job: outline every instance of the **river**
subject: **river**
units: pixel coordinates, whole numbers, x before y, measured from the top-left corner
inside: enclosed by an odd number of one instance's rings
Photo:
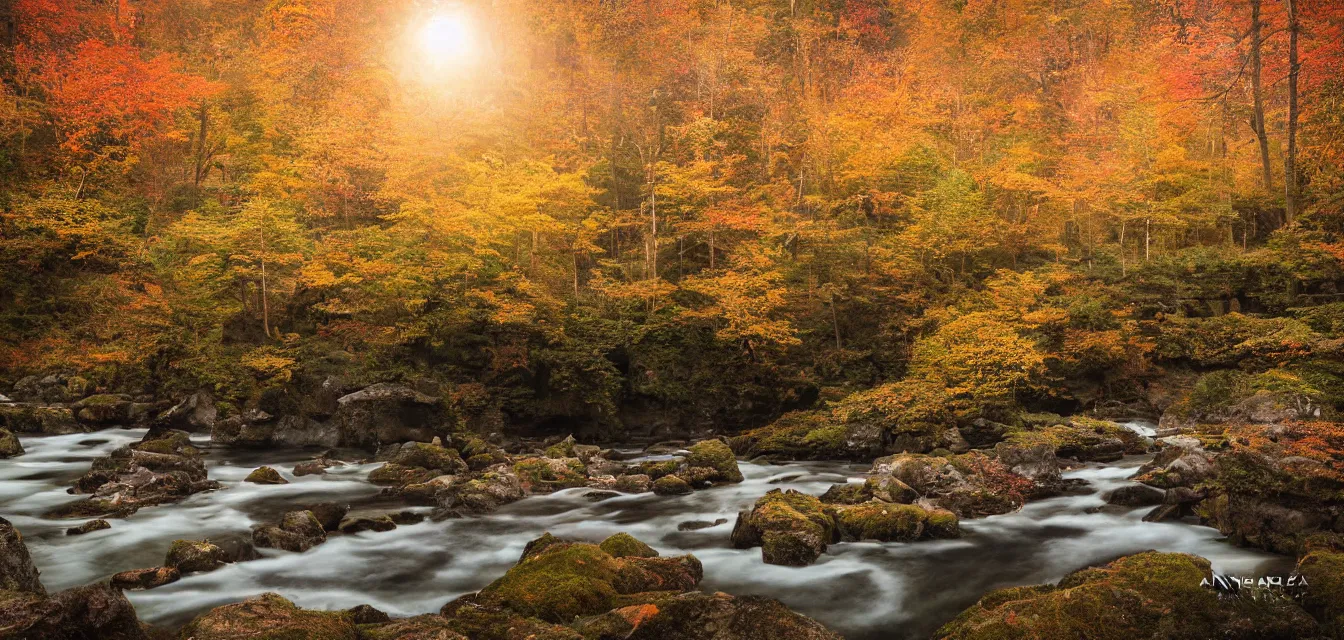
[[[1217,571],[1251,575],[1287,570],[1292,559],[1227,545],[1216,530],[1187,522],[1147,523],[1140,520],[1147,509],[1102,508],[1102,493],[1124,484],[1147,457],[1133,455],[1115,463],[1093,464],[1066,472],[1066,477],[1087,480],[1086,491],[1030,503],[1019,512],[962,522],[962,539],[911,543],[843,543],[832,546],[813,567],[791,568],[763,564],[759,549],[735,550],[728,539],[737,514],[771,488],[791,488],[818,495],[833,483],[857,479],[867,466],[838,463],[740,464],[746,481],[682,496],[626,495],[594,502],[583,488],[525,499],[486,516],[400,526],[395,531],[339,535],[303,554],[259,550],[263,556],[148,591],[127,592],[143,621],[174,626],[207,609],[273,590],[308,608],[335,609],[368,603],[397,617],[436,611],[455,596],[484,587],[516,562],[526,542],[547,531],[562,537],[598,541],[617,531],[628,532],[666,554],[694,553],[705,564],[704,590],[775,597],[853,640],[924,638],[992,588],[1055,581],[1073,570],[1146,549],[1193,553],[1210,559]],[[212,447],[204,436],[194,442],[206,451],[208,472],[225,489],[192,496],[180,503],[147,508],[124,520],[111,519],[112,529],[66,537],[64,529],[80,522],[41,518],[44,511],[75,498],[65,492],[96,458],[142,437],[144,430],[110,430],[89,434],[21,438],[28,454],[0,462],[0,513],[21,530],[49,592],[85,584],[124,570],[161,565],[172,539],[246,539],[253,525],[273,521],[284,511],[319,501],[348,501],[357,513],[380,514],[405,508],[383,499],[365,477],[377,464],[347,464],[320,476],[292,477],[293,464],[311,459],[312,451],[243,451]],[[288,485],[247,485],[242,478],[263,463],[292,479]],[[680,522],[721,520],[726,523],[693,531],[678,531]]]

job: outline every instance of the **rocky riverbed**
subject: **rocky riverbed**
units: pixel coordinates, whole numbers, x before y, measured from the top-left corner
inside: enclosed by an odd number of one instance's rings
[[[834,544],[809,567],[765,565],[759,549],[734,549],[729,539],[736,517],[770,489],[791,489],[819,496],[835,483],[858,480],[869,466],[833,462],[739,463],[745,481],[701,490],[687,495],[621,494],[580,487],[527,498],[484,515],[402,524],[393,530],[338,534],[302,554],[258,548],[256,558],[190,576],[151,590],[126,592],[142,621],[174,627],[209,609],[273,590],[305,608],[335,610],[368,603],[396,617],[435,612],[453,597],[481,589],[515,564],[527,543],[547,531],[562,538],[598,542],[617,532],[628,532],[669,557],[692,552],[705,565],[701,591],[772,597],[851,639],[925,637],[992,589],[1056,581],[1077,569],[1148,549],[1190,553],[1208,558],[1219,573],[1288,573],[1294,559],[1227,545],[1216,530],[1186,521],[1144,522],[1149,507],[1106,506],[1103,494],[1124,486],[1149,456],[1128,456],[1116,462],[1086,464],[1063,474],[1077,489],[1001,515],[961,520],[961,538],[907,543],[849,542]],[[222,488],[142,510],[124,519],[109,519],[110,528],[69,536],[66,529],[82,521],[44,517],[51,509],[75,499],[65,491],[98,458],[143,438],[144,430],[111,429],[89,434],[21,437],[25,456],[0,462],[0,512],[21,531],[47,588],[53,591],[104,580],[118,572],[159,565],[175,539],[208,539],[233,553],[246,547],[254,526],[277,521],[284,512],[315,502],[348,502],[353,516],[406,511],[428,515],[431,507],[410,507],[388,498],[366,476],[381,464],[335,463],[320,475],[294,475],[295,466],[312,460],[313,450],[246,451],[214,446],[202,435],[191,442],[203,451],[207,472]],[[243,480],[263,463],[279,472],[288,484],[255,484]],[[336,452],[334,458],[356,460],[368,454]]]

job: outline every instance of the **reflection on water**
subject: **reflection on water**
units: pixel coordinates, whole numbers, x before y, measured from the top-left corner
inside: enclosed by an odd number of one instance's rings
[[[332,609],[369,603],[396,616],[435,611],[452,597],[484,587],[515,563],[525,544],[545,531],[564,537],[595,541],[624,530],[667,554],[694,553],[705,563],[704,590],[772,596],[855,640],[924,637],[989,590],[1005,586],[1056,581],[1072,570],[1145,549],[1187,552],[1207,557],[1222,572],[1251,573],[1286,568],[1291,560],[1224,544],[1215,530],[1186,523],[1144,523],[1145,509],[1101,509],[1103,492],[1124,484],[1144,458],[1134,457],[1113,464],[1088,466],[1065,474],[1089,481],[1088,492],[1035,502],[1016,513],[963,522],[963,539],[912,543],[845,543],[834,545],[813,567],[791,568],[763,564],[759,549],[734,550],[727,541],[737,513],[771,488],[789,488],[820,495],[830,484],[857,478],[867,467],[840,463],[796,463],[781,465],[741,464],[745,482],[682,496],[627,495],[594,502],[586,489],[573,489],[512,504],[489,516],[403,526],[389,532],[334,536],[302,555],[261,549],[262,557],[148,591],[127,593],[145,621],[178,625],[204,609],[274,590],[309,608]],[[95,458],[143,436],[143,430],[112,430],[99,433],[22,439],[28,455],[0,462],[0,512],[22,531],[48,590],[57,590],[102,579],[122,570],[160,565],[172,539],[246,537],[251,527],[299,505],[328,500],[351,502],[358,510],[401,510],[378,499],[378,489],[362,480],[375,465],[346,464],[322,476],[292,477],[292,465],[310,458],[312,452],[241,452],[207,449],[209,476],[225,485],[221,491],[195,495],[179,504],[148,508],[102,532],[66,537],[63,529],[77,522],[42,519],[39,513],[73,498],[64,492]],[[268,486],[241,483],[248,472],[263,463],[280,470],[292,484]],[[727,523],[692,531],[677,531],[680,522],[724,519]]]

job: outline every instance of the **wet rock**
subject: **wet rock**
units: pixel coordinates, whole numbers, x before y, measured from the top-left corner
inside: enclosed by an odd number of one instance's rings
[[[381,532],[394,530],[398,526],[390,517],[384,516],[374,518],[366,517],[356,517],[348,518],[340,524],[339,529],[341,533],[351,534],[367,531]]]
[[[441,487],[435,490],[435,499],[441,511],[449,511],[459,514],[478,514],[489,513],[506,504],[522,499],[526,495],[523,482],[509,467],[501,465],[489,470],[476,477],[468,479],[454,478],[441,482],[437,479],[432,484],[437,484]]]
[[[583,497],[588,500],[594,502],[598,502],[613,498],[619,497],[623,494],[613,491],[599,490],[595,490],[584,493]]]
[[[221,567],[226,563],[226,557],[224,551],[218,546],[207,541],[175,540],[170,547],[164,562],[165,566],[174,568],[185,574],[212,571]]]
[[[631,605],[614,610],[596,619],[585,621],[580,627],[585,629],[602,628],[606,632],[599,637],[623,638],[630,640],[808,640],[841,640],[840,636],[813,620],[790,610],[777,600],[752,596],[733,596],[722,593],[710,594],[695,592],[659,599],[655,603]]]
[[[532,493],[550,493],[561,489],[585,486],[588,480],[585,466],[576,458],[558,458],[533,457],[520,460],[514,463],[512,468],[525,490]]]
[[[1180,519],[1182,516],[1182,510],[1180,505],[1170,504],[1164,504],[1156,507],[1143,516],[1143,521],[1148,522],[1160,522]]]
[[[45,595],[46,592],[39,579],[39,572],[33,564],[19,531],[7,520],[0,518],[0,591],[15,591]]]
[[[677,531],[695,531],[712,527],[727,523],[729,521],[725,518],[721,518],[713,521],[689,521],[678,523]]]
[[[281,476],[279,472],[272,468],[267,466],[262,466],[252,471],[244,480],[244,482],[267,485],[277,485],[288,484],[288,481]]]
[[[425,514],[412,511],[400,511],[402,512],[390,513],[385,516],[398,526],[417,524],[423,522],[426,518]]]
[[[61,435],[88,432],[90,427],[80,424],[68,407],[20,403],[14,404],[0,404],[0,427],[15,434]]]
[[[662,591],[683,592],[694,588],[701,578],[703,571],[698,560],[691,556],[671,558],[613,557],[597,545],[552,540],[537,546],[503,576],[472,597],[469,602],[507,608],[525,617],[534,617],[549,623],[566,623],[581,615],[594,615],[608,611],[622,603],[622,596]],[[442,613],[452,618],[463,605],[450,603]]]
[[[1141,484],[1122,486],[1103,496],[1108,504],[1133,507],[1158,505],[1162,503],[1165,495],[1163,491]]]
[[[1332,631],[1339,637],[1344,631],[1344,550],[1324,546],[1319,548],[1312,548],[1297,562],[1296,573],[1304,578],[1309,586],[1302,593],[1301,601],[1304,608],[1321,622],[1323,630]]]
[[[1010,471],[1003,462],[975,451],[966,454],[943,456],[912,454],[900,454],[880,458],[873,463],[871,478],[891,477],[899,481],[930,503],[953,512],[960,518],[969,518],[1006,513],[1019,509],[1036,489],[1036,484],[1029,479]]]
[[[806,566],[815,561],[827,548],[829,544],[838,540],[838,530],[833,516],[817,498],[790,489],[786,491],[772,490],[757,501],[751,511],[740,513],[731,536],[733,547],[741,549],[761,546],[763,560],[768,564],[791,566]]]
[[[134,590],[151,589],[178,581],[181,577],[179,570],[171,567],[158,567],[154,568],[136,569],[118,573],[111,577],[111,585],[117,589]]]
[[[996,457],[1012,472],[1032,480],[1039,485],[1054,485],[1062,479],[1059,459],[1055,452],[1055,447],[1047,443],[1030,444],[1007,442],[999,442],[994,449]]]
[[[16,457],[24,454],[25,451],[17,437],[12,433],[4,429],[0,429],[0,459]]]
[[[273,548],[294,552],[302,552],[326,541],[326,533],[321,524],[310,510],[287,512],[278,525],[263,525],[253,531],[253,543],[256,547]]]
[[[143,507],[176,501],[192,494],[218,488],[218,483],[208,479],[203,459],[199,451],[191,445],[187,434],[179,431],[156,432],[151,430],[140,442],[116,449],[107,456],[94,461],[89,472],[76,481],[75,492],[93,494],[89,498],[59,507],[48,513],[53,517],[87,517],[107,515],[126,516]]]
[[[34,593],[13,591],[0,591],[0,629],[6,638],[18,640],[149,640],[139,621],[131,604],[119,590],[107,584],[96,584],[62,591],[48,598]]]
[[[462,473],[468,471],[468,466],[461,458],[456,450],[437,445],[417,442],[409,442],[404,444],[394,444],[379,451],[378,459],[387,460],[386,464],[370,473],[369,480],[374,483],[401,486],[423,483],[438,476]]]
[[[82,422],[100,425],[129,424],[132,402],[128,397],[114,394],[98,394],[83,399],[71,405],[71,410],[75,412],[76,418]]]
[[[1191,555],[1149,552],[1122,558],[1104,566],[1087,569],[1068,575],[1056,585],[1005,588],[991,593],[936,632],[934,638],[970,640],[1013,638],[1198,638],[1284,639],[1314,637],[1318,625],[1296,605],[1285,599],[1223,598],[1200,583],[1211,576],[1209,561]]]
[[[347,610],[353,622],[360,625],[367,624],[377,624],[390,622],[391,618],[384,612],[370,605],[362,604],[351,608]]]
[[[344,519],[350,508],[347,504],[328,502],[314,504],[308,507],[308,511],[312,513],[325,531],[332,532],[338,530],[341,522]]]
[[[497,598],[474,593],[462,596],[444,605],[440,612],[453,630],[474,640],[585,640],[585,636],[571,628],[526,617],[502,605]]]
[[[712,469],[713,473],[702,479],[715,483],[738,483],[744,480],[731,447],[719,440],[706,440],[690,446],[684,462],[687,467]]]
[[[110,523],[103,519],[95,519],[84,523],[78,526],[67,528],[66,535],[81,535],[97,531],[111,528]]]
[[[916,505],[883,503],[877,500],[866,503],[838,508],[836,519],[841,538],[845,540],[866,540],[911,542],[922,539],[959,537],[960,533],[957,517],[949,511],[943,510],[930,511]]]
[[[1147,450],[1147,442],[1137,433],[1116,423],[1088,418],[1075,417],[1061,423],[1024,430],[1011,431],[1005,440],[1010,447],[1028,449],[1042,445],[1052,448],[1056,457],[1087,461],[1105,462],[1117,460],[1127,454],[1140,454]],[[1019,462],[1025,465],[1024,470],[1032,470],[1033,464]]]
[[[653,483],[652,489],[655,494],[667,496],[674,495],[685,495],[693,493],[694,490],[690,484],[676,475],[668,475],[660,478]]]
[[[625,493],[644,493],[652,491],[653,483],[650,477],[644,474],[623,474],[616,477],[614,486],[615,490]]]
[[[820,497],[821,502],[829,504],[859,504],[873,500],[892,503],[907,504],[915,502],[920,496],[916,491],[899,480],[887,474],[871,476],[861,483],[841,483],[833,485]]]
[[[602,542],[599,547],[613,557],[619,558],[626,557],[658,557],[658,552],[648,545],[628,534],[623,532],[612,535]]]
[[[218,607],[196,618],[182,629],[180,637],[193,640],[249,640],[253,639],[296,640],[358,640],[358,630],[351,614],[343,611],[333,612],[313,611],[301,609],[288,600],[275,593],[266,593],[239,603]]]
[[[327,465],[323,462],[317,461],[296,464],[293,470],[293,475],[297,477],[312,475],[322,475],[326,473]]]

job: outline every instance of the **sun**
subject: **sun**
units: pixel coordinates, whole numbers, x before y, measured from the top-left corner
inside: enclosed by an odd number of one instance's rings
[[[477,56],[478,48],[476,29],[470,16],[464,10],[433,14],[418,30],[418,42],[421,53],[427,57],[426,62],[437,65],[469,63]]]

